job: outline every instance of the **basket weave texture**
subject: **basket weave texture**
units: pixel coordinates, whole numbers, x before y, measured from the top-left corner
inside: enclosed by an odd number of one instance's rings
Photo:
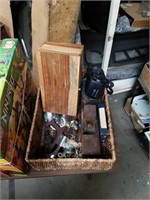
[[[107,144],[106,145],[110,155],[108,159],[101,159],[95,158],[97,159],[85,158],[62,158],[64,159],[58,158],[53,158],[36,159],[34,155],[38,147],[40,146],[41,142],[42,135],[43,129],[43,113],[41,100],[40,95],[40,90],[38,90],[34,115],[29,138],[28,143],[26,154],[26,160],[32,168],[38,171],[51,170],[85,170],[94,170],[102,172],[111,170],[113,167],[115,163],[116,159],[116,155],[114,138],[112,124],[110,111],[107,93],[105,90],[105,98],[106,112],[107,116],[109,133],[108,134]]]

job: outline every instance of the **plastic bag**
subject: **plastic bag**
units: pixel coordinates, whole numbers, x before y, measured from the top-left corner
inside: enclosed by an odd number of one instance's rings
[[[117,33],[121,33],[130,32],[131,30],[130,26],[130,22],[128,18],[126,18],[128,17],[124,15],[124,16],[119,17],[117,23],[116,27],[116,31]]]

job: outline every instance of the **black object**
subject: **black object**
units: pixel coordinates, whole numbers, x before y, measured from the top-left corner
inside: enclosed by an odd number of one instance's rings
[[[96,31],[105,33],[106,31],[108,20],[109,13],[110,7],[110,1],[102,1],[82,0],[81,3],[81,12],[84,25],[85,25],[91,28],[92,30],[96,30]]]
[[[91,68],[87,74],[87,76],[85,88],[85,92],[88,97],[94,99],[99,99],[103,94],[105,88],[107,88],[108,94],[112,94],[113,92],[112,87],[114,86],[113,82],[110,81],[106,78],[104,73],[102,69],[98,66],[93,66],[95,67],[91,67]]]
[[[84,101],[89,104],[97,104],[99,101],[99,99],[94,99],[87,96],[85,92],[86,80],[86,78],[82,79],[82,91],[81,89],[82,93],[82,96]]]
[[[145,134],[143,133],[149,130],[148,127],[146,130],[142,132],[137,134],[138,137],[141,143],[146,151],[147,154],[150,158],[149,146],[150,148],[150,143]]]

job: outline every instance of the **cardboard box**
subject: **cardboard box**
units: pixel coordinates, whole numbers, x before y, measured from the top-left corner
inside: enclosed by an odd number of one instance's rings
[[[1,108],[0,112],[1,118],[1,147],[0,158],[4,158],[6,150],[7,134],[8,127],[9,125],[9,121],[11,114],[14,94],[14,90],[16,89],[18,82],[20,74],[21,74],[25,64],[25,59],[23,53],[19,44],[18,39],[5,39],[0,42],[0,102]],[[19,94],[20,90],[18,91],[15,92]]]
[[[18,43],[18,39],[2,40],[1,48],[9,42],[13,42],[13,49],[8,47],[6,51],[2,51],[4,56],[3,64],[7,61],[7,65],[0,65],[1,68],[4,74],[0,80],[2,84],[0,85],[1,87],[0,97],[1,103],[1,142],[0,165],[0,169],[2,170],[18,172],[25,172],[26,164],[24,159],[26,150],[26,147],[30,130],[34,110],[36,95],[36,89],[32,80],[31,74],[26,63],[21,49]],[[9,56],[6,56],[7,51]]]
[[[132,108],[131,104],[133,97],[129,97],[131,98],[128,98],[124,107],[125,110],[130,117],[134,126],[134,127],[137,131],[138,132],[140,133],[141,132],[148,127],[146,126],[141,122],[139,118],[135,112]]]
[[[150,62],[149,62],[145,64],[141,73],[138,79],[138,80],[140,83],[143,89],[147,95],[148,97],[150,94]]]
[[[26,63],[18,81],[18,85],[15,90],[12,102],[12,106],[11,113],[9,119],[8,130],[4,129],[7,135],[6,148],[5,155],[2,157],[1,155],[0,162],[0,169],[3,170],[17,172],[26,172],[26,171],[28,167],[27,163],[25,161],[25,157],[26,149],[32,121],[34,110],[36,96],[37,92],[33,82],[32,79],[30,71],[28,69],[27,63]],[[20,88],[22,80],[24,84],[24,87]]]
[[[133,3],[127,4],[123,3],[125,4],[121,4],[121,8],[131,17],[133,22],[132,21],[131,27],[136,28],[149,28],[149,17],[144,17],[142,13],[143,12],[142,5],[141,3]]]

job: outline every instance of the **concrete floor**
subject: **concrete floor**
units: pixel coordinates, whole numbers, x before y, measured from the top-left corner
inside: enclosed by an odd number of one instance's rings
[[[112,172],[107,173],[93,174],[89,176],[85,175],[72,175],[66,176],[52,177],[33,179],[23,179],[15,180],[15,198],[18,199],[150,199],[150,178],[149,161],[148,157],[143,148],[140,144],[137,137],[130,119],[125,112],[123,108],[126,99],[129,95],[129,93],[123,93],[118,95],[116,94],[110,97],[109,96],[112,113],[112,116],[114,128],[118,154],[119,155],[118,164],[119,168]],[[6,180],[1,182],[1,199],[9,199],[9,185],[12,190],[14,185]]]

